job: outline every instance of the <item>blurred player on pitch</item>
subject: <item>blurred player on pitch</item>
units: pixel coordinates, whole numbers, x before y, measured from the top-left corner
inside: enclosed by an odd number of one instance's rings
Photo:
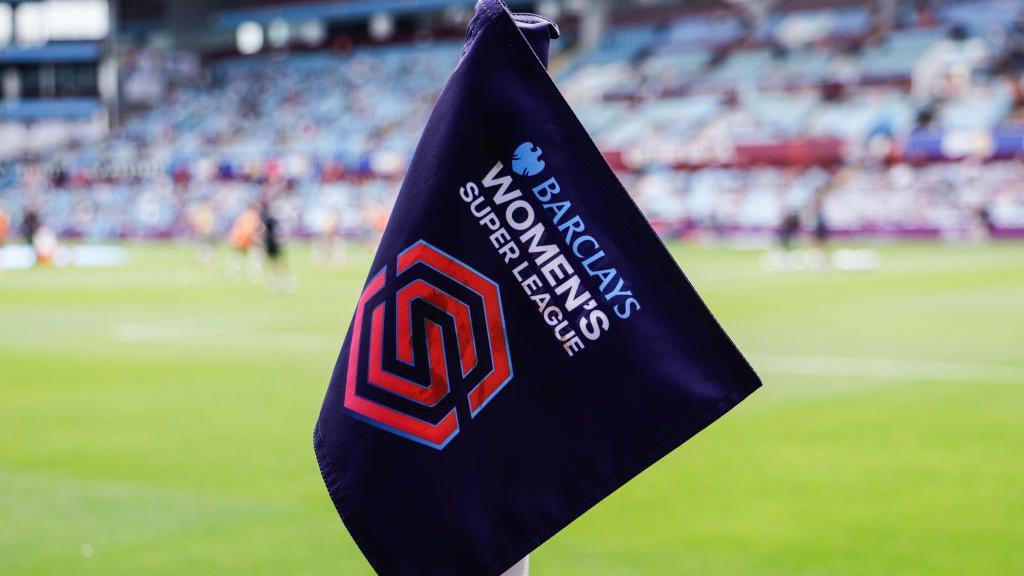
[[[229,234],[229,241],[233,249],[233,254],[226,260],[226,275],[231,279],[240,278],[244,266],[246,277],[253,282],[258,281],[262,265],[259,250],[251,250],[257,241],[261,224],[260,215],[255,204],[246,208],[236,219]]]
[[[274,214],[270,200],[264,200],[261,204],[261,208],[259,217],[262,225],[263,237],[263,245],[269,266],[269,276],[267,280],[267,286],[273,292],[283,291],[287,293],[293,293],[297,287],[297,280],[291,273],[283,254],[284,250],[280,223]]]
[[[214,262],[216,254],[216,237],[215,233],[216,219],[213,209],[209,203],[204,202],[195,207],[190,214],[190,219],[194,234],[199,243],[197,249],[197,257],[200,263],[208,266]]]
[[[34,249],[36,260],[36,266],[49,266],[53,264],[59,245],[59,240],[55,232],[44,226],[35,200],[31,200],[26,207],[22,225],[22,232],[26,243]]]
[[[0,209],[0,249],[2,249],[6,244],[10,228],[10,219],[1,206]]]
[[[319,239],[311,254],[311,258],[315,266],[319,268],[343,268],[347,260],[347,246],[342,235],[341,224],[337,213],[332,210],[323,213],[318,221]]]
[[[25,243],[31,246],[34,244],[35,236],[41,226],[41,221],[35,201],[31,200],[26,207],[24,212],[22,224],[22,232]]]
[[[0,272],[2,272],[4,267],[2,259],[4,254],[3,250],[6,244],[10,229],[10,220],[6,212],[0,206]]]

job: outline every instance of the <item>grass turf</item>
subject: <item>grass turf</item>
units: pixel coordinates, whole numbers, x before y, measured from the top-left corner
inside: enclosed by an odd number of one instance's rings
[[[765,272],[757,267],[758,253],[675,246],[673,251],[716,315],[761,373],[766,386],[733,412],[555,537],[533,556],[534,575],[702,575],[1024,574],[1024,246],[987,247],[898,246],[881,249],[881,269],[867,274]],[[298,296],[273,296],[257,285],[226,282],[219,271],[202,269],[183,246],[132,247],[129,266],[104,270],[40,270],[0,273],[0,574],[269,574],[371,574],[337,518],[320,481],[310,445],[311,427],[370,259],[357,249],[346,271],[315,271],[301,248],[289,254],[302,283]]]

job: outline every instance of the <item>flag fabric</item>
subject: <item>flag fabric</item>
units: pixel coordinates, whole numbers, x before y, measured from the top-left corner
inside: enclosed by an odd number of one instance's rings
[[[338,358],[314,433],[315,452],[330,496],[353,539],[379,575],[498,576],[626,482],[724,414],[760,385],[755,373],[728,338],[612,172],[545,70],[549,39],[557,36],[557,27],[538,16],[511,14],[501,0],[480,0],[460,60],[438,99],[410,164]]]

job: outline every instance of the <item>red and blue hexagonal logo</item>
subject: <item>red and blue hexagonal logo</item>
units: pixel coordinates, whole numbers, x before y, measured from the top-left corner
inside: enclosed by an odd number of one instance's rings
[[[419,241],[400,253],[392,271],[385,267],[373,276],[360,297],[354,319],[348,359],[344,405],[357,419],[383,430],[436,449],[443,449],[456,437],[466,417],[474,420],[511,379],[513,372],[499,285],[468,265],[425,241]]]

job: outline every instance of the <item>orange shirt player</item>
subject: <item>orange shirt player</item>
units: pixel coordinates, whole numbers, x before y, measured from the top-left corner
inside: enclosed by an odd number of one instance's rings
[[[245,210],[235,221],[229,235],[229,239],[233,247],[243,253],[247,253],[249,249],[256,239],[260,224],[260,218],[258,213],[254,208],[250,207]]]
[[[2,208],[0,208],[0,248],[5,247],[10,230],[10,219]]]

